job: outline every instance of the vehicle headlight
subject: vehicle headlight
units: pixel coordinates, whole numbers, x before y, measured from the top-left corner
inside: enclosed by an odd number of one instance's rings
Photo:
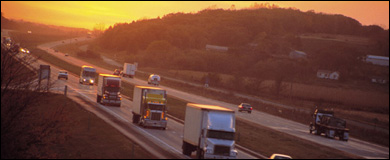
[[[86,81],[86,79],[83,79],[83,81]]]
[[[94,80],[91,79],[90,82],[93,83],[94,83]]]

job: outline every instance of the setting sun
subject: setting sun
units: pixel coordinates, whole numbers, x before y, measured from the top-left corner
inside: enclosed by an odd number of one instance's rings
[[[154,18],[161,17],[170,13],[175,13],[179,12],[188,13],[195,13],[199,11],[210,7],[228,9],[234,5],[234,9],[242,9],[247,8],[256,3],[266,3],[264,2],[221,1],[181,2],[166,2],[160,1],[152,2],[148,1],[140,2],[95,2],[91,1],[73,2],[59,1],[23,2],[1,1],[1,9],[3,16],[7,18],[41,23],[46,24],[93,29],[96,24],[104,24],[106,28],[117,23],[123,23],[145,18],[149,19]],[[350,1],[346,2],[295,2],[291,1],[281,2],[269,2],[283,8],[295,8],[304,11],[313,10],[319,12],[330,14],[341,14],[355,19],[364,25],[378,25],[387,29],[389,25],[389,2],[354,2]]]

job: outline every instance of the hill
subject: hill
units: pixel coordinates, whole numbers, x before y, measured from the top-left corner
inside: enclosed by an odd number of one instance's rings
[[[218,9],[214,10],[208,9],[193,13],[174,13],[166,15],[162,18],[137,20],[130,23],[123,23],[110,26],[97,41],[95,46],[114,52],[128,62],[139,62],[140,66],[170,69],[180,69],[231,74],[242,76],[277,79],[279,75],[291,75],[289,79],[306,79],[319,69],[339,70],[343,75],[344,80],[355,79],[367,80],[364,75],[371,74],[370,70],[360,68],[365,66],[357,59],[368,54],[389,56],[389,32],[378,26],[362,26],[357,20],[341,15],[333,15],[318,13],[312,11],[304,12],[295,9],[269,8],[260,8],[258,9],[228,10]],[[365,38],[364,44],[358,43],[333,42],[307,39],[301,36],[315,34],[341,35]],[[299,63],[286,59],[274,57],[288,57],[290,50],[300,50],[308,53],[309,60]],[[226,52],[210,51],[205,50],[205,45],[216,45],[228,48]],[[379,70],[378,75],[383,73]]]
[[[82,35],[86,35],[89,30],[81,28],[75,28],[60,26],[48,25],[30,22],[19,20],[18,21],[5,18],[2,12],[1,17],[1,29],[6,29],[15,30],[26,33],[28,31],[32,31],[29,33],[43,34],[47,35],[51,35],[55,34],[56,35],[60,34],[67,35],[71,35],[75,36]]]

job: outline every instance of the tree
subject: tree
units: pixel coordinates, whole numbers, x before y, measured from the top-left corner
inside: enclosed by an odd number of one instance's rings
[[[19,154],[32,145],[34,145],[42,140],[46,136],[55,131],[57,131],[52,128],[57,125],[56,120],[57,118],[61,118],[61,110],[51,114],[50,120],[55,122],[48,122],[42,119],[41,124],[35,124],[32,129],[21,128],[20,124],[28,123],[23,121],[23,117],[26,116],[25,111],[32,105],[39,101],[41,96],[45,96],[46,91],[40,91],[37,81],[37,71],[31,64],[35,63],[37,59],[31,56],[24,56],[19,53],[19,47],[15,45],[9,49],[2,44],[1,49],[1,154],[2,158],[16,158],[16,156],[23,157],[36,157],[33,155]],[[19,136],[23,133],[29,135],[27,139],[20,139]],[[37,119],[44,118],[41,114]]]

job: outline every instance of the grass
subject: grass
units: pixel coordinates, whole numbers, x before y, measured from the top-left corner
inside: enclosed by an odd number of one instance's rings
[[[50,128],[53,132],[33,144],[20,144],[26,150],[16,150],[14,155],[8,158],[40,158],[44,159],[48,158],[69,159],[124,159],[132,158],[137,159],[143,159],[156,158],[123,135],[114,128],[93,114],[85,110],[77,103],[63,95],[47,93],[37,104],[32,105],[24,112],[22,118],[18,124],[22,132],[14,137],[20,139],[28,138],[35,129],[41,127],[36,124],[47,123],[54,123],[58,124],[54,128]],[[52,113],[57,111],[63,109],[62,113],[59,118],[52,119]]]

